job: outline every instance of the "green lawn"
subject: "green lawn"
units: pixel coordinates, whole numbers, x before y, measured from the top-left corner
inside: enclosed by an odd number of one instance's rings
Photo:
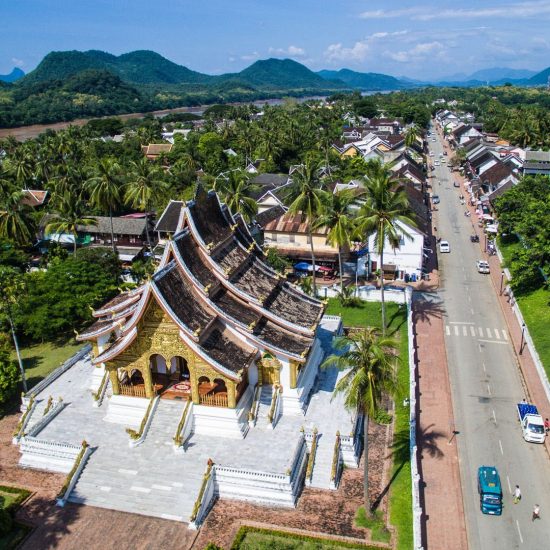
[[[71,339],[62,343],[53,343],[49,342],[38,344],[28,345],[20,344],[20,348],[29,390],[65,361],[83,347],[84,343],[79,343]],[[14,351],[13,357],[16,358]]]
[[[0,486],[0,507],[7,510],[12,514],[16,511],[19,506],[30,494],[28,490],[12,487]],[[16,548],[25,537],[30,530],[30,528],[14,521],[10,532],[0,537],[0,550],[10,550]]]
[[[386,316],[388,320],[388,333],[399,339],[399,352],[402,359],[399,364],[398,371],[398,378],[404,393],[402,397],[396,400],[395,407],[395,418],[393,452],[394,458],[389,499],[389,507],[390,523],[396,528],[398,541],[397,546],[398,550],[409,550],[413,546],[411,474],[409,456],[409,407],[403,405],[403,398],[408,396],[408,385],[409,381],[407,315],[406,306],[393,303],[386,303]],[[329,300],[326,314],[341,315],[345,326],[381,326],[381,305],[377,302],[362,302],[359,308],[345,308],[341,306],[339,300],[335,298]]]
[[[379,546],[339,542],[320,538],[297,535],[280,531],[274,531],[244,526],[239,530],[230,550],[263,550],[267,549],[274,550],[343,550],[353,548],[367,550],[381,550]]]
[[[517,301],[541,360],[547,374],[550,378],[550,331],[548,327],[550,326],[550,291],[544,288],[540,288],[527,294],[518,297]],[[499,239],[499,246],[505,261],[505,265],[509,262],[513,251],[521,245],[518,240],[509,239],[507,240]]]

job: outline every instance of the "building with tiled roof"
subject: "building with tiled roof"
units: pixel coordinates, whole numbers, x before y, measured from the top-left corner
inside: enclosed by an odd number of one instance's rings
[[[92,340],[94,347],[94,364],[108,371],[114,395],[110,402],[116,406],[126,397],[152,397],[156,395],[191,400],[194,406],[196,434],[228,431],[242,435],[246,434],[248,413],[253,403],[253,388],[259,383],[281,386],[285,412],[302,411],[321,357],[320,345],[316,337],[317,327],[323,312],[322,303],[306,295],[274,272],[262,259],[262,253],[239,217],[234,217],[213,192],[208,193],[199,185],[194,200],[183,206],[172,238],[168,240],[159,267],[151,279],[135,290],[121,294],[94,312],[96,322],[78,336],[78,340]],[[160,219],[172,230],[178,206],[174,200]],[[203,407],[219,407],[220,425],[212,425],[217,413],[209,408],[205,417],[201,412]]]

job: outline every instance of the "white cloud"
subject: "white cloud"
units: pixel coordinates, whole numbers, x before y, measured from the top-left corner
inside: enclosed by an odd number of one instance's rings
[[[408,17],[411,19],[425,21],[444,18],[464,19],[485,18],[528,18],[550,16],[550,0],[535,0],[491,7],[470,8],[442,9],[438,10],[430,6],[392,10],[384,10],[382,9],[364,12],[359,15],[360,18],[369,19],[397,18]]]
[[[337,61],[352,61],[357,62],[364,61],[368,55],[369,49],[369,44],[365,41],[358,41],[351,47],[345,47],[340,43],[330,44],[324,53],[325,58],[330,62]]]
[[[395,61],[403,63],[421,60],[429,56],[434,57],[441,57],[444,55],[445,49],[444,45],[438,41],[434,41],[432,42],[428,42],[416,44],[415,46],[408,50],[394,51],[386,51],[385,56],[390,58]]]
[[[292,45],[285,49],[283,48],[276,48],[270,47],[268,51],[269,54],[278,56],[299,57],[305,57],[306,53],[305,49]]]
[[[240,56],[240,59],[246,61],[255,60],[259,58],[260,56],[258,52],[256,51],[255,51],[250,54],[245,54]]]
[[[12,58],[11,59],[12,63],[17,67],[23,67],[25,64],[26,63],[22,60],[14,57]]]

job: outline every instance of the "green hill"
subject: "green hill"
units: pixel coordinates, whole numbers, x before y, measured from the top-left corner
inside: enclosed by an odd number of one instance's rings
[[[363,73],[354,71],[347,69],[342,69],[338,71],[322,70],[316,74],[327,80],[340,80],[350,87],[359,89],[376,91],[381,90],[397,90],[412,87],[409,83],[401,81],[392,76],[376,73]]]
[[[5,75],[0,75],[0,81],[5,82],[10,82],[8,83],[14,82],[22,78],[25,74],[20,68],[15,67],[9,74]]]
[[[550,77],[550,67],[548,67],[548,68],[538,73],[530,78],[527,82],[528,85],[546,85],[548,84],[548,80]]]

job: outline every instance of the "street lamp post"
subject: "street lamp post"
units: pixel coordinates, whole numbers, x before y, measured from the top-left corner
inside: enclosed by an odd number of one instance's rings
[[[503,284],[505,273],[503,270],[501,273],[500,288],[499,295],[502,296],[503,292]]]
[[[525,331],[526,327],[525,323],[522,323],[521,342],[520,341],[519,355],[522,355],[524,345]]]

